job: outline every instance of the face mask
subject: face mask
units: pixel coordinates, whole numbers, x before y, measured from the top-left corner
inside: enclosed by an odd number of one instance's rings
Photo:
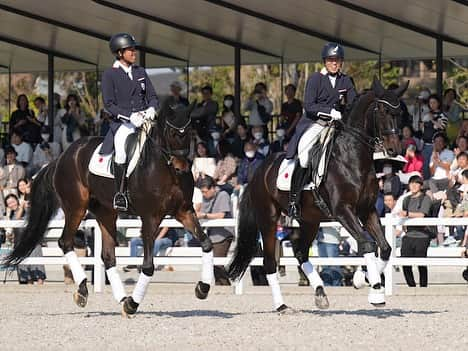
[[[224,104],[227,108],[230,108],[232,106],[233,102],[232,100],[226,100],[225,99]]]
[[[220,138],[220,133],[218,132],[215,132],[211,133],[212,138],[215,140],[219,140]]]
[[[285,135],[285,130],[283,129],[278,129],[276,132],[277,136],[280,138],[284,137]]]
[[[255,155],[255,151],[246,151],[245,153],[248,159],[249,158],[253,158]]]
[[[392,167],[383,167],[383,173],[386,174],[391,174],[392,172]]]
[[[263,133],[261,132],[255,132],[257,133],[253,133],[254,138],[257,140],[258,140],[262,139],[263,135]]]
[[[46,141],[50,140],[49,139],[49,134],[41,134],[41,138]]]

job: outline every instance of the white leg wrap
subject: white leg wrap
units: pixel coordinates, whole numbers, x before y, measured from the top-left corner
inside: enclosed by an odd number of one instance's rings
[[[276,309],[283,305],[284,303],[280,288],[279,282],[278,279],[277,274],[276,272],[271,274],[267,274],[266,277],[271,288],[272,292],[274,309]]]
[[[388,261],[384,261],[379,257],[377,258],[376,259],[376,263],[379,274],[382,274],[384,271],[387,265]]]
[[[377,267],[377,258],[376,258],[374,253],[372,252],[373,253],[368,253],[364,254],[365,262],[366,260],[367,272],[367,276],[369,283],[371,287],[378,283],[381,283],[380,274]]]
[[[211,284],[213,280],[214,274],[213,256],[213,252],[211,249],[211,251],[207,253],[203,252],[202,255],[202,268],[201,281],[206,284]]]
[[[80,263],[76,254],[74,251],[70,251],[65,254],[66,259],[71,271],[76,285],[79,286],[82,281],[87,278],[84,270]]]
[[[317,287],[322,286],[323,288],[324,283],[314,266],[308,261],[301,265],[301,267],[303,271],[307,277],[311,285],[314,290],[315,291]]]
[[[120,303],[122,299],[127,296],[126,295],[125,290],[116,267],[112,267],[106,270],[107,276],[112,288],[113,295],[116,301]]]
[[[150,282],[151,282],[152,276],[148,276],[141,272],[138,280],[136,285],[133,290],[132,297],[135,302],[139,304],[142,302],[144,297],[146,293],[147,288]]]

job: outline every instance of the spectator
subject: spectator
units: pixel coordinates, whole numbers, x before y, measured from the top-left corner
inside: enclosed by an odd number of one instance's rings
[[[198,218],[203,219],[213,219],[232,218],[231,198],[224,190],[217,190],[214,180],[210,177],[205,177],[200,185],[200,189],[203,195],[203,202],[201,207],[201,211],[197,213]],[[230,246],[234,238],[232,228],[208,228],[208,234],[213,244],[213,253],[214,257],[226,257]],[[231,285],[226,271],[224,266],[214,266],[214,273],[216,285]]]
[[[423,145],[422,141],[414,136],[414,132],[413,128],[409,125],[402,127],[402,144],[405,151],[409,144],[414,144],[417,148],[417,150],[422,150]]]
[[[422,88],[419,94],[416,98],[416,101],[410,113],[414,117],[412,118],[413,122],[412,125],[413,129],[417,135],[421,134],[422,130],[422,124],[423,118],[430,110],[428,103],[429,97],[431,94],[430,90],[426,88]]]
[[[24,178],[26,174],[24,167],[16,162],[16,157],[17,153],[13,147],[6,148],[6,166],[4,166],[0,173],[0,186],[2,190],[4,197],[8,196],[10,193],[17,194],[17,189],[16,189],[19,179]]]
[[[320,229],[317,238],[318,252],[320,257],[339,257],[339,245],[341,240],[340,233],[340,229],[332,227],[325,227]],[[343,275],[342,274],[342,270],[340,266],[323,266],[320,274],[326,286],[342,286]]]
[[[241,159],[245,156],[244,151],[244,147],[246,143],[250,141],[248,133],[248,130],[246,125],[242,123],[241,123],[237,125],[237,132],[234,136],[234,139],[232,143],[232,148],[231,148],[234,156],[240,159]]]
[[[55,142],[49,142],[49,136],[50,138],[49,129],[47,126],[43,126],[41,134],[42,141],[36,148],[33,154],[32,165],[33,174],[39,171],[43,167],[52,161],[58,158],[60,154],[60,145]]]
[[[302,115],[302,111],[303,109],[301,101],[295,98],[296,90],[297,90],[296,86],[292,84],[288,84],[285,88],[285,93],[287,100],[282,104],[281,109],[281,116],[282,116],[285,129],[285,135],[287,139],[291,138],[295,131],[296,126]]]
[[[37,119],[41,124],[41,126],[45,125],[48,126],[48,111],[45,99],[41,97],[36,97],[34,100],[34,104],[36,108],[38,111]]]
[[[66,109],[62,108],[61,103],[61,97],[58,93],[54,93],[54,116],[53,137],[53,141],[57,143],[61,144],[62,140],[63,129],[62,118],[66,113]]]
[[[402,98],[399,98],[400,106],[400,107],[402,111],[401,118],[399,119],[398,128],[401,129],[405,127],[403,126],[409,126],[411,127],[412,122],[412,118],[410,114],[409,113],[408,108],[405,102]],[[399,85],[395,83],[392,83],[388,85],[387,90],[395,90],[399,88]]]
[[[2,168],[5,164],[5,152],[3,148],[0,143],[0,168]]]
[[[23,141],[21,135],[18,130],[13,130],[10,141],[11,141],[11,146],[15,149],[16,153],[16,161],[22,165],[25,169],[32,166],[32,161],[33,151],[31,145],[28,143]]]
[[[44,265],[18,265],[17,269],[19,284],[32,284],[35,282],[41,286],[46,278]],[[10,193],[5,199],[6,214],[5,217],[10,220],[21,220],[25,218],[28,210],[29,212],[29,200],[26,200],[21,203],[16,195]],[[42,257],[42,250],[39,243],[29,256],[32,257]],[[14,241],[18,242],[22,233],[21,228],[16,228],[13,230],[14,236]]]
[[[230,143],[226,140],[221,140],[217,146],[217,161],[216,168],[214,173],[213,178],[220,190],[224,190],[230,195],[232,194],[234,187],[232,183],[233,176],[235,175],[236,169],[236,161],[232,155],[230,151]]]
[[[433,150],[433,140],[436,133],[446,130],[448,120],[446,115],[441,112],[441,105],[440,98],[434,94],[429,97],[429,104],[430,110],[427,114],[423,116],[422,126],[424,146],[422,152],[424,160],[424,168],[423,170],[425,179],[429,179],[431,174],[430,175],[429,165],[431,157]]]
[[[468,145],[468,138],[464,136],[459,136],[457,139],[456,148],[455,146],[454,151],[455,156],[459,155],[461,153],[467,153]],[[454,159],[454,160],[451,165],[451,170],[458,168],[457,159],[457,157]]]
[[[431,199],[421,191],[423,180],[420,176],[412,176],[409,182],[409,191],[412,193],[403,202],[403,208],[400,213],[400,217],[405,218],[422,218],[430,216],[431,203]],[[407,226],[406,233],[402,240],[401,257],[427,257],[427,250],[431,241],[430,234],[425,227],[417,226]],[[416,286],[411,266],[403,266],[403,270],[406,282],[411,288]],[[427,287],[428,277],[426,266],[418,266],[420,282],[420,287]]]
[[[271,148],[270,148],[272,153],[282,152],[285,151],[285,147],[287,146],[287,135],[286,126],[285,124],[281,124],[277,127],[276,132],[276,140],[271,144]]]
[[[253,126],[252,129],[252,134],[253,138],[252,142],[256,145],[257,145],[257,152],[261,153],[264,157],[268,156],[270,147],[268,140],[267,141],[264,137],[264,133],[263,132],[264,130],[262,126]]]
[[[158,235],[154,241],[153,256],[161,256],[165,255],[167,249],[172,247],[177,238],[177,235],[174,230],[172,230],[167,227],[162,227],[159,231]],[[130,257],[136,257],[143,255],[143,239],[140,237],[136,237],[131,239],[130,244]],[[132,269],[136,269],[138,267],[135,265],[128,265],[122,269],[126,272],[128,272]]]
[[[468,169],[465,169],[462,173],[462,184],[459,189],[459,190],[461,194],[461,199],[460,203],[456,208],[454,215],[456,217],[468,217]]]
[[[194,177],[196,184],[207,175],[213,177],[216,167],[216,162],[215,158],[208,156],[208,148],[204,142],[199,142],[197,145],[197,149],[196,156],[193,161],[192,169],[192,173]]]
[[[257,146],[250,142],[245,144],[244,149],[245,155],[240,164],[238,170],[237,176],[237,180],[238,186],[242,186],[247,184],[251,180],[256,169],[261,165],[265,158],[263,155],[257,152]]]
[[[461,125],[461,114],[462,108],[459,104],[457,100],[457,96],[456,92],[453,88],[449,88],[444,91],[443,100],[443,111],[448,118],[447,134],[449,139],[453,141],[457,136]]]
[[[213,90],[211,86],[207,85],[201,89],[202,98],[202,102],[199,103],[192,112],[191,115],[193,126],[197,133],[199,138],[203,141],[208,142],[209,136],[208,132],[212,130],[215,126],[216,122],[216,116],[218,112],[218,104],[212,98]]]
[[[423,165],[424,161],[422,156],[418,152],[415,144],[409,144],[406,148],[405,159],[407,162],[404,166],[402,171],[403,173],[407,173],[418,172],[422,177],[423,171]]]
[[[170,85],[170,95],[167,99],[167,103],[171,106],[179,106],[177,105],[188,106],[189,104],[189,100],[181,95],[182,89],[182,84],[178,81],[173,81]]]
[[[64,129],[62,133],[62,146],[65,151],[70,144],[81,137],[82,133],[85,133],[86,129],[86,118],[83,110],[81,109],[78,97],[74,94],[69,94],[67,97],[65,106],[66,112],[61,119],[64,126]]]
[[[215,124],[210,130],[210,135],[208,138],[207,146],[208,148],[208,152],[209,156],[214,157],[216,156],[217,150],[217,146],[220,141],[222,138],[222,128]]]
[[[110,126],[110,122],[112,118],[111,114],[108,113],[105,109],[101,109],[97,117],[95,122],[97,131],[97,135],[101,137],[105,137],[107,134],[109,130]]]
[[[256,84],[254,90],[244,105],[244,110],[249,112],[249,122],[248,124],[250,127],[261,126],[263,130],[263,137],[268,135],[267,123],[271,120],[273,108],[273,103],[268,99],[267,94],[267,86],[261,82]]]
[[[402,194],[402,187],[400,179],[396,174],[394,165],[390,160],[384,161],[382,170],[383,174],[383,193],[392,193],[396,199]]]
[[[234,95],[225,95],[223,102],[223,109],[221,117],[221,124],[223,131],[223,137],[227,139],[232,141],[234,138],[238,123],[236,116],[234,112]]]
[[[438,133],[434,135],[434,151],[431,158],[430,165],[430,170],[432,177],[429,182],[429,186],[433,195],[439,191],[444,191],[448,189],[449,181],[449,177],[450,167],[454,159],[454,153],[450,150],[446,148],[447,142],[448,142],[447,137],[444,133]]]
[[[26,142],[35,143],[40,142],[40,130],[41,124],[34,116],[34,112],[29,109],[29,101],[25,94],[20,94],[17,99],[17,110],[13,112],[11,116],[9,130],[11,134],[15,129]]]

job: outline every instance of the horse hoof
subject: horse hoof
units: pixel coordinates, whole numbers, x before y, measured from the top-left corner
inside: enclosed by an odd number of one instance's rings
[[[375,307],[381,307],[385,306],[385,291],[382,285],[381,284],[377,284],[370,288],[368,298],[368,302],[371,304]]]
[[[321,286],[320,286],[316,288],[315,295],[315,305],[320,309],[328,309],[329,307],[329,302],[326,294],[325,293],[324,288]]]
[[[355,289],[359,289],[364,288],[367,284],[365,274],[362,270],[358,269],[359,270],[356,270],[353,276],[353,286]]]
[[[290,307],[284,304],[283,304],[277,308],[276,311],[281,315],[287,315],[294,314],[296,311]]]
[[[136,314],[139,304],[135,302],[131,296],[124,298],[122,308],[122,316],[126,318],[134,318]]]
[[[87,305],[87,296],[84,295],[77,291],[73,294],[73,299],[77,306],[83,308]]]
[[[195,289],[195,294],[197,298],[202,300],[207,298],[210,289],[210,285],[202,282],[203,281],[199,281],[196,286]]]

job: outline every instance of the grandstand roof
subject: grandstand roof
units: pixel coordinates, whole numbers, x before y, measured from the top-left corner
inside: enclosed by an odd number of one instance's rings
[[[106,41],[115,32],[128,32],[134,34],[146,53],[146,67],[160,67],[194,65],[233,65],[235,46],[242,48],[242,64],[255,64],[277,62],[303,62],[319,59],[320,51],[325,41],[335,40],[345,44],[347,59],[376,59],[435,58],[436,39],[444,40],[444,57],[468,57],[468,2],[464,0],[401,0],[385,1],[363,0],[317,0],[313,1],[295,0],[239,0],[233,1],[211,0],[119,0],[115,1],[99,0],[44,0],[40,1],[20,0],[0,0],[0,67],[10,67],[12,72],[47,71],[47,53],[53,53],[56,58],[55,70],[83,70],[108,67],[112,59]]]

